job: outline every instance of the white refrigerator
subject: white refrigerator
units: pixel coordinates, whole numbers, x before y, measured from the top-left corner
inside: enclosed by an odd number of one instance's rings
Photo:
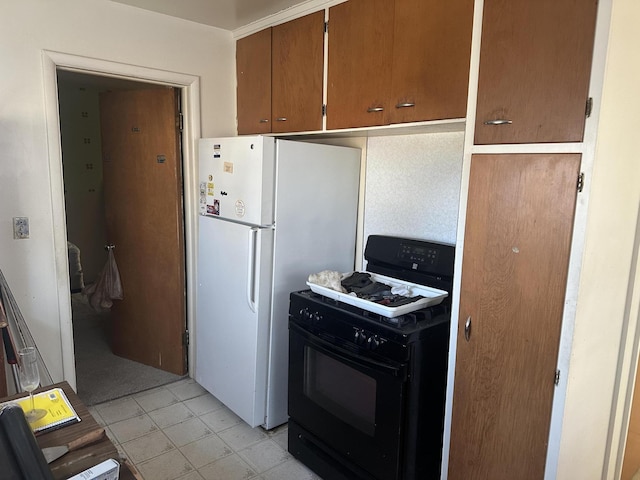
[[[327,270],[346,272],[354,269],[361,151],[357,149],[276,139],[272,137],[250,136],[199,140],[200,217],[199,223],[197,312],[195,334],[195,380],[250,425],[270,429],[287,422],[288,338],[289,293],[305,288],[309,274]]]

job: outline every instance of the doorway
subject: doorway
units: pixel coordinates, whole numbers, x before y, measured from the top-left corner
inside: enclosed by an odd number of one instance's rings
[[[138,352],[148,349],[157,336],[149,327],[135,338],[132,349],[118,352],[121,356],[113,355],[114,340],[122,344],[122,338],[131,338],[136,332],[116,330],[117,326],[126,326],[139,321],[145,305],[150,305],[148,297],[130,282],[123,301],[114,300],[113,309],[97,311],[89,305],[88,297],[82,293],[82,287],[97,282],[108,258],[104,247],[114,238],[113,212],[119,202],[112,196],[105,201],[104,189],[105,185],[103,154],[117,139],[110,135],[106,141],[101,128],[105,107],[114,103],[102,104],[100,99],[118,97],[143,102],[137,109],[152,111],[155,107],[153,98],[160,94],[178,98],[169,86],[60,70],[58,72],[58,94],[67,234],[69,253],[69,268],[77,392],[86,404],[91,405],[174,381],[186,374],[186,361],[166,371],[165,365],[137,356]],[[179,331],[171,330],[172,339],[182,344],[182,334],[186,329],[184,282],[185,261],[183,252],[177,270],[182,280],[175,303],[183,305],[180,319],[172,317],[171,322],[183,323]],[[121,253],[125,262],[121,269],[131,271],[131,263],[147,254],[144,242],[138,245],[114,249],[116,260]],[[173,194],[173,202],[181,207],[177,219],[181,251],[184,252],[184,213],[181,206],[181,185]],[[119,179],[147,185],[150,181],[148,176],[136,171],[127,170]],[[150,267],[141,262],[137,269],[143,273],[138,278],[154,277],[156,272],[144,271]],[[111,180],[106,182],[106,187],[114,187],[113,166],[112,162],[107,165],[111,173]],[[177,147],[174,161],[182,165]],[[168,169],[163,155],[162,170]],[[124,147],[129,152],[132,147],[125,143]],[[165,336],[161,344],[170,343]],[[133,218],[132,212],[126,212],[128,218]],[[139,151],[131,157],[140,158]]]

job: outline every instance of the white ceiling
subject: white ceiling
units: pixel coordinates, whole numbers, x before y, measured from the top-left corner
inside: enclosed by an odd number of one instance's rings
[[[296,5],[309,2],[307,0],[110,0],[112,1],[208,25],[232,31]]]

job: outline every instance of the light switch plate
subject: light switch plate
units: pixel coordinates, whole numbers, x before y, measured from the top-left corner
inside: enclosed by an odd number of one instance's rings
[[[29,238],[29,217],[13,217],[13,225],[14,239],[25,239]]]

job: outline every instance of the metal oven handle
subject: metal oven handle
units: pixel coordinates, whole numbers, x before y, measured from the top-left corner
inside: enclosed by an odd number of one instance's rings
[[[296,324],[290,322],[290,330],[303,337],[309,344],[336,359],[359,368],[372,369],[385,374],[391,375],[395,377],[400,377],[405,375],[405,365],[394,365],[377,361],[347,350],[337,345],[335,345],[313,334]]]

